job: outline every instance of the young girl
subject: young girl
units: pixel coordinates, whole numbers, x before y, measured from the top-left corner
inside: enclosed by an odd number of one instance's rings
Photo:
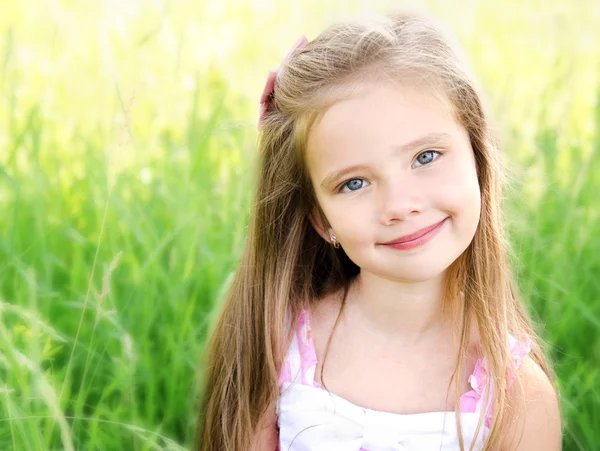
[[[418,15],[396,15],[332,26],[311,42],[300,40],[278,70],[270,73],[261,102],[261,170],[243,257],[207,351],[205,394],[199,419],[198,450],[290,450],[357,451],[500,450],[551,451],[561,449],[559,412],[550,370],[520,302],[507,264],[507,247],[500,218],[501,178],[500,157],[478,89],[455,44],[428,18]]]

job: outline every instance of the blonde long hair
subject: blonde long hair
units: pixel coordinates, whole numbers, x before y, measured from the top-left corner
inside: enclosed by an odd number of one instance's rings
[[[339,24],[326,30],[282,66],[276,80],[273,107],[261,123],[260,154],[262,166],[250,218],[245,250],[205,355],[205,385],[198,423],[197,450],[248,451],[260,418],[278,396],[278,373],[289,339],[286,317],[289,313],[294,324],[300,310],[324,295],[347,288],[360,269],[340,250],[335,250],[316,233],[308,219],[310,212],[320,211],[304,162],[307,138],[312,124],[331,104],[352,93],[353,82],[380,77],[418,81],[433,89],[451,108],[457,121],[467,130],[475,156],[481,195],[480,221],[472,243],[448,270],[445,299],[464,299],[460,315],[460,351],[453,379],[455,399],[459,399],[460,382],[466,377],[463,368],[472,325],[476,325],[482,351],[488,361],[488,377],[495,394],[493,400],[494,414],[485,449],[490,450],[498,446],[501,426],[507,422],[506,373],[515,370],[507,339],[509,333],[518,339],[532,338],[532,358],[552,380],[551,371],[520,302],[507,259],[509,248],[504,237],[500,209],[503,180],[501,160],[478,87],[457,45],[434,20],[421,14],[404,13]],[[459,405],[455,402],[461,449],[465,446],[461,434]]]

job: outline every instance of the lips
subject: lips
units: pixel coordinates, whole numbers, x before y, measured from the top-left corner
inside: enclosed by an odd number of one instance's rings
[[[421,229],[413,233],[406,235],[400,237],[391,241],[385,242],[379,244],[386,245],[391,245],[405,243],[415,240],[425,235],[439,226],[448,218],[444,218],[443,220],[439,222]]]

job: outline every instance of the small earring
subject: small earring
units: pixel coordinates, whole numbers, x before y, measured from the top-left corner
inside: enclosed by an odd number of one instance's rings
[[[332,234],[330,239],[332,246],[336,249],[340,248],[340,244],[337,240],[337,237],[333,234]]]

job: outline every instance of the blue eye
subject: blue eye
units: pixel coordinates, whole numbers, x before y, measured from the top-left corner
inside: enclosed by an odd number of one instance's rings
[[[366,180],[358,178],[354,179],[352,179],[341,186],[340,192],[347,192],[356,191],[361,189],[369,184]]]
[[[420,163],[417,167],[426,165],[430,163],[437,158],[440,154],[440,152],[436,151],[426,151],[417,156],[415,163]]]

